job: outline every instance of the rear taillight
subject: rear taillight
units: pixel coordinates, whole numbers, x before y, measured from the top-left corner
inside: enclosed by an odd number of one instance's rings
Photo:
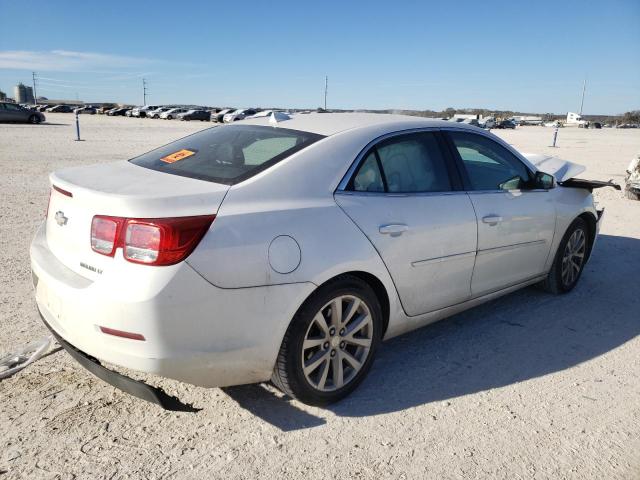
[[[93,219],[91,227],[91,246],[93,250],[104,255],[113,256],[117,247],[117,241],[120,227],[123,219],[119,217],[95,216]]]
[[[204,216],[143,219],[134,219],[106,216],[95,216],[92,221],[91,236],[91,248],[98,253],[109,256],[113,256],[118,248],[123,248],[123,257],[130,262],[158,266],[175,264],[185,259],[194,249],[207,231],[214,219],[215,215]]]

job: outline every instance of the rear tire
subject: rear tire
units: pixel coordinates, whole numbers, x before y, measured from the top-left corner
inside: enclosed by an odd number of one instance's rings
[[[554,259],[553,264],[547,278],[543,281],[541,285],[544,290],[555,295],[567,293],[573,289],[577,283],[581,275],[590,250],[588,230],[586,222],[581,218],[577,218],[572,223],[567,230],[560,243]]]
[[[342,275],[319,288],[300,308],[294,317],[284,337],[277,359],[272,378],[273,384],[286,394],[307,404],[322,406],[338,401],[352,392],[366,376],[371,367],[378,346],[382,337],[383,318],[380,304],[372,288],[360,278],[350,275]]]

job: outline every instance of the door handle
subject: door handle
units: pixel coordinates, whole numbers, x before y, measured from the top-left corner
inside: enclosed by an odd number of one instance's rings
[[[410,228],[404,224],[389,224],[387,225],[383,225],[379,227],[379,232],[382,234],[388,234],[392,236],[399,236]]]
[[[503,217],[495,215],[490,215],[482,218],[483,223],[489,224],[490,226],[494,226],[503,221]]]

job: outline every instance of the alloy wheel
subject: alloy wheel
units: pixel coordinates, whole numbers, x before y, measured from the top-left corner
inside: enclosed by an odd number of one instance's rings
[[[565,286],[570,286],[577,280],[584,262],[586,250],[586,236],[584,230],[578,228],[571,235],[567,243],[563,254],[561,275],[562,281]]]
[[[364,301],[352,295],[342,295],[331,300],[316,313],[306,332],[302,347],[302,369],[307,382],[315,389],[325,392],[335,391],[350,383],[362,368],[367,360],[372,345],[374,332],[371,311]]]

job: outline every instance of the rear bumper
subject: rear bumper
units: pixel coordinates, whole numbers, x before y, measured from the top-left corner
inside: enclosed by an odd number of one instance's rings
[[[151,386],[141,381],[138,381],[108,369],[101,364],[98,360],[81,351],[66,341],[51,328],[46,321],[41,313],[39,313],[43,322],[52,333],[58,342],[69,354],[73,358],[85,368],[99,378],[117,388],[129,394],[158,405],[166,410],[195,412],[199,410],[189,405],[182,403],[175,397],[170,396],[161,389]]]
[[[40,228],[31,246],[31,266],[33,271],[37,305],[45,322],[60,338],[91,357],[108,363],[205,387],[216,387],[260,382],[270,379],[284,333],[297,308],[314,289],[313,284],[306,283],[239,289],[220,289],[208,283],[185,262],[169,267],[142,267],[136,271],[119,269],[117,265],[107,268],[95,282],[74,273],[60,262],[47,247],[44,228]],[[101,327],[144,335],[144,341],[104,334]]]

